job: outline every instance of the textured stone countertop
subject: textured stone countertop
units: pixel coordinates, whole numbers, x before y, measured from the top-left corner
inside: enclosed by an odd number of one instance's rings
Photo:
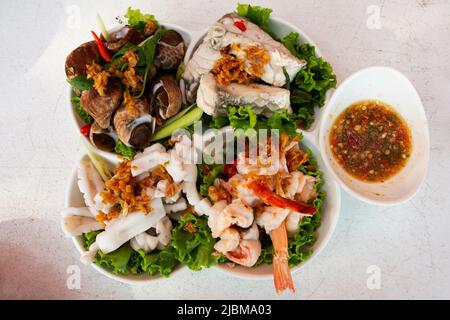
[[[69,115],[68,88],[64,75],[64,60],[70,50],[90,38],[90,30],[96,27],[96,13],[100,11],[109,28],[115,25],[114,17],[125,12],[129,5],[155,14],[159,20],[180,25],[194,31],[204,29],[225,13],[235,9],[235,1],[163,0],[141,1],[18,1],[2,0],[0,4],[0,32],[2,41],[0,91],[1,102],[0,131],[0,298],[153,299],[207,299],[258,299],[277,298],[271,281],[255,281],[232,278],[211,268],[198,273],[185,270],[166,280],[138,286],[116,283],[79,262],[79,255],[72,242],[63,235],[60,226],[60,211],[63,207],[67,180],[76,161],[82,153],[80,141]],[[404,205],[388,208],[366,205],[343,192],[340,218],[333,236],[321,254],[293,277],[298,291],[295,296],[284,294],[283,298],[311,299],[416,298],[450,298],[450,198],[449,194],[450,168],[450,41],[450,2],[446,0],[321,0],[283,1],[253,1],[253,3],[273,8],[275,15],[295,24],[313,39],[334,68],[340,82],[356,71],[367,66],[382,65],[393,67],[401,71],[411,80],[421,96],[429,122],[431,141],[431,158],[427,178],[416,197]],[[81,290],[69,290],[66,284],[69,265],[79,265],[81,272]],[[381,285],[378,290],[366,284],[373,270],[380,270]],[[378,11],[380,15],[378,30],[376,16]],[[79,21],[72,14],[80,12]]]

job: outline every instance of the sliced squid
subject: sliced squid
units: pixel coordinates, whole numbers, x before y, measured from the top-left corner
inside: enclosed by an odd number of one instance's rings
[[[157,248],[159,242],[158,237],[154,236],[152,236],[146,232],[142,232],[144,233],[139,234],[130,240],[130,244],[132,248],[136,251],[142,250],[146,253],[148,253],[152,251]]]
[[[96,241],[102,252],[107,253],[114,251],[127,241],[139,234],[147,230],[158,222],[161,218],[165,216],[166,214],[161,198],[156,198],[151,201],[152,212],[146,214],[142,212],[132,212],[113,220],[106,226],[105,231],[97,235]]]
[[[78,184],[79,188],[83,195],[84,201],[94,217],[97,215],[97,211],[94,198],[99,192],[103,191],[104,187],[104,183],[102,179],[93,165],[91,161],[81,161],[78,165]]]
[[[182,185],[182,190],[185,194],[189,204],[196,206],[202,199],[202,198],[198,191],[195,183],[189,182],[184,182]]]
[[[169,244],[172,238],[171,232],[172,228],[172,224],[169,218],[165,215],[154,227],[157,234],[156,236],[151,235],[146,232],[141,233],[130,240],[130,244],[132,248],[136,251],[143,250],[146,254],[156,249],[161,250]]]
[[[222,200],[217,202],[212,206],[210,215],[209,216],[208,221],[208,225],[211,229],[212,235],[215,238],[219,237],[222,232],[230,225],[226,216],[222,214],[223,210],[227,207],[227,202],[226,200]]]
[[[165,216],[156,224],[155,228],[158,235],[158,249],[162,250],[165,247],[171,242],[172,238],[172,234],[171,232],[173,227],[172,224],[171,220],[166,216]]]
[[[180,198],[174,203],[168,204],[164,204],[164,207],[167,213],[174,213],[182,211],[187,209],[187,205],[186,200],[185,198]]]
[[[201,215],[199,216],[204,215],[209,216],[212,208],[211,204],[208,198],[204,198],[198,202],[194,207],[195,210],[197,214]]]
[[[80,260],[82,263],[87,264],[92,263],[94,260],[96,254],[99,249],[99,247],[97,243],[95,242],[93,243],[92,243],[88,250],[81,255]]]
[[[160,144],[156,144],[144,150],[144,152],[137,154],[134,159],[131,163],[131,171],[133,176],[137,176],[144,173],[152,170],[158,166],[169,162],[170,158],[169,154],[166,151],[164,147]]]
[[[66,235],[70,237],[73,236],[78,236],[89,232],[103,229],[103,227],[95,218],[91,217],[82,216],[76,215],[67,215],[63,217],[62,224],[62,228]]]

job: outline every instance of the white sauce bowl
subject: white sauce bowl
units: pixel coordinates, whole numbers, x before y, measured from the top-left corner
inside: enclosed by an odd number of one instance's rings
[[[345,80],[336,90],[326,106],[321,120],[319,136],[320,150],[326,166],[344,189],[355,197],[365,202],[378,205],[393,205],[405,202],[414,196],[418,190],[426,175],[429,158],[429,136],[427,120],[421,100],[417,92],[409,80],[402,73],[387,67],[371,67],[357,72]],[[412,147],[411,154],[405,166],[395,175],[384,182],[366,182],[356,179],[350,175],[337,163],[330,149],[330,131],[336,118],[349,106],[354,103],[363,100],[378,100],[389,105],[403,117],[410,129],[412,137]]]

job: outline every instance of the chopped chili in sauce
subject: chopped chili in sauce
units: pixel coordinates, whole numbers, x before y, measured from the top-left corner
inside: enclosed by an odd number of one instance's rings
[[[383,182],[397,173],[403,168],[410,156],[412,145],[412,141],[409,128],[399,114],[386,104],[373,100],[367,100],[352,104],[337,117],[330,132],[330,143],[333,155],[339,164],[351,175],[360,180],[371,182]]]

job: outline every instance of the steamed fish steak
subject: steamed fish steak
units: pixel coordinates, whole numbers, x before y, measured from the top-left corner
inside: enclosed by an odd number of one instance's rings
[[[194,53],[191,59],[187,64],[183,77],[186,86],[187,98],[192,103],[195,99],[195,93],[198,87],[201,76],[207,73],[213,69],[216,63],[221,57],[224,50],[238,58],[244,60],[244,69],[250,76],[258,78],[271,85],[281,87],[286,83],[286,77],[283,71],[283,67],[291,79],[306,65],[306,61],[297,58],[283,45],[279,42],[275,40],[258,26],[245,18],[240,16],[236,13],[231,13],[224,16],[210,28],[203,41]],[[247,60],[250,48],[258,48],[263,50],[268,56],[268,61],[263,66],[263,70],[257,72]],[[240,28],[235,25],[239,20],[239,25],[243,24],[246,28]]]
[[[200,85],[197,94],[197,105],[206,113],[214,116],[225,115],[226,111],[225,107],[228,105],[251,105],[257,114],[271,115],[274,111],[291,113],[290,100],[290,91],[286,89],[270,86],[258,84],[243,85],[245,84],[232,83],[227,86],[220,85],[215,80],[213,74],[209,73],[201,76]]]

